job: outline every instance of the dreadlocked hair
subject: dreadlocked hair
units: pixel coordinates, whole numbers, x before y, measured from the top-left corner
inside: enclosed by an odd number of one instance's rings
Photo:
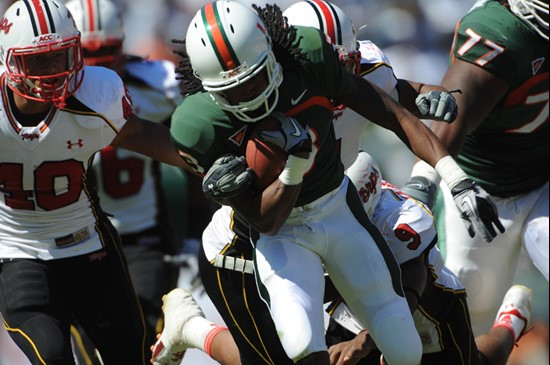
[[[196,77],[192,68],[190,60],[186,50],[185,40],[181,40],[173,39],[172,42],[174,44],[178,44],[182,45],[181,49],[177,49],[173,50],[173,53],[181,57],[181,60],[175,69],[176,75],[177,73],[176,79],[181,81],[180,86],[180,91],[182,95],[186,96],[200,92],[205,90],[202,85],[201,80]]]
[[[252,6],[264,24],[272,42],[273,52],[277,60],[283,68],[290,67],[294,67],[305,64],[308,61],[306,56],[298,45],[300,39],[296,39],[297,35],[296,28],[288,24],[287,18],[283,16],[282,12],[278,5],[274,4],[268,4],[263,8],[253,3]]]

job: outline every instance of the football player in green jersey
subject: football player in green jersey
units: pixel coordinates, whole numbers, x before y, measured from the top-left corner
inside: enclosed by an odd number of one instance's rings
[[[497,236],[489,245],[479,237],[472,237],[460,222],[460,214],[446,184],[440,184],[443,199],[435,206],[440,242],[445,241],[446,265],[455,272],[466,288],[474,333],[482,333],[490,328],[499,304],[512,282],[522,245],[540,272],[548,279],[549,259],[548,177],[549,173],[548,117],[549,113],[548,70],[548,0],[481,0],[458,23],[450,56],[451,62],[442,82],[446,88],[459,88],[463,93],[456,96],[460,112],[454,124],[433,123],[431,128],[441,139],[466,173],[489,193],[496,205],[507,234]],[[437,186],[437,174],[425,163],[419,162],[414,167],[405,191],[416,198],[429,202],[427,190],[421,191],[424,184]]]
[[[384,92],[361,78],[349,74],[339,61],[338,56],[319,31],[312,28],[288,27],[276,5],[253,9],[232,1],[216,1],[202,7],[191,22],[186,37],[186,46],[192,68],[181,68],[185,80],[192,84],[195,76],[207,92],[198,92],[187,97],[173,115],[171,130],[173,141],[180,155],[200,174],[205,175],[203,188],[208,195],[234,208],[255,229],[255,273],[260,291],[269,307],[284,349],[295,362],[302,364],[329,364],[329,359],[323,334],[323,267],[327,270],[343,297],[370,332],[390,364],[417,364],[421,356],[421,344],[404,297],[397,264],[386,243],[369,220],[355,190],[344,176],[335,141],[332,123],[333,101],[337,99],[363,116],[395,132],[417,155],[430,163],[455,190],[456,194],[484,202],[476,206],[463,207],[464,213],[477,227],[496,234],[493,225],[501,226],[491,201],[484,198],[484,192],[467,177],[427,127]],[[235,188],[250,182],[250,173],[241,161],[231,155],[242,155],[255,123],[276,111],[281,123],[280,130],[260,133],[262,137],[279,145],[290,155],[280,177],[263,191],[251,185],[245,190]],[[235,173],[234,165],[243,164],[242,173]],[[232,167],[229,175],[224,174],[228,165]]]

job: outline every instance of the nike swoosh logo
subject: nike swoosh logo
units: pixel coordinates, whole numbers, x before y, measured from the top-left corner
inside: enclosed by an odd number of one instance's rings
[[[301,136],[301,131],[296,122],[293,118],[289,118],[294,128],[294,132],[290,135],[297,137]]]
[[[307,91],[307,89],[306,89],[295,99],[291,99],[291,105],[296,105],[300,101]]]
[[[469,196],[467,196],[463,198],[462,203],[463,207],[465,205],[469,208],[472,213],[473,216],[477,218],[478,214],[477,215],[477,211],[474,207],[474,204]]]
[[[407,187],[413,188],[419,190],[426,190],[425,185],[420,183],[409,183]]]

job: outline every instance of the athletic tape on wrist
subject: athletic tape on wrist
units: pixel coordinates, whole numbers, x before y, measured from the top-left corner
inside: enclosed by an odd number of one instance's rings
[[[421,176],[426,178],[432,183],[437,186],[440,182],[441,178],[435,169],[426,162],[421,160],[414,165],[410,177],[417,176]]]
[[[435,167],[435,169],[448,186],[451,191],[456,186],[461,182],[469,178],[464,171],[460,168],[456,162],[451,156],[447,155],[438,161]]]
[[[293,155],[289,155],[284,168],[278,178],[283,184],[291,186],[300,184],[303,180],[303,176],[306,171],[308,165],[309,159],[301,158]]]
[[[205,339],[204,344],[204,349],[207,354],[211,357],[211,345],[213,340],[217,334],[221,332],[221,331],[228,330],[228,328],[226,327],[220,326],[218,325],[208,333]]]

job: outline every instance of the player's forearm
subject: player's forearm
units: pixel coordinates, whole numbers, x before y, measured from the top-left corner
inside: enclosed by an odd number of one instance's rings
[[[192,171],[184,161],[178,154],[172,144],[170,137],[169,129],[164,125],[145,120],[132,116],[127,122],[112,143],[113,146],[120,147],[140,153],[165,163],[184,168],[190,171]]]
[[[232,207],[241,214],[250,225],[263,234],[275,234],[285,222],[289,215],[295,204],[301,189],[301,184],[295,185],[286,185],[277,179],[261,193],[254,193],[246,192],[233,199],[229,202]]]

